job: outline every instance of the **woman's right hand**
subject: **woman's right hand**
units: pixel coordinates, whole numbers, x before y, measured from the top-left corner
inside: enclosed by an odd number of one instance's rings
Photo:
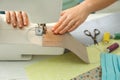
[[[9,25],[10,24],[15,28],[19,27],[21,29],[28,25],[29,24],[29,20],[27,14],[23,11],[5,11],[6,19],[6,21]]]
[[[64,34],[68,32],[70,32],[74,30],[85,21],[90,13],[89,9],[88,11],[86,7],[86,6],[81,3],[82,4],[80,4],[76,6],[63,11],[61,14],[61,16],[59,20],[55,26],[53,26],[52,31],[56,34]]]

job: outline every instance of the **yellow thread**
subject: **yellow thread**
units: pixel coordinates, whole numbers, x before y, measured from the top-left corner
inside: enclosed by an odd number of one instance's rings
[[[103,36],[103,42],[105,43],[109,43],[110,39],[110,33],[109,32],[105,32]]]

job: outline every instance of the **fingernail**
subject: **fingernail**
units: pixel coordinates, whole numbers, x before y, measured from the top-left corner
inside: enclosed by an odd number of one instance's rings
[[[58,35],[58,33],[53,33],[56,35]]]
[[[54,31],[54,33],[57,33],[57,31]]]
[[[56,31],[54,31],[54,34],[60,34]]]
[[[52,31],[54,31],[54,28],[52,28]]]
[[[27,25],[25,22],[24,25]]]
[[[16,23],[12,24],[15,26],[16,26]]]
[[[21,23],[19,26],[20,27],[22,27]]]
[[[10,20],[7,20],[8,23],[10,23]]]
[[[54,30],[51,31],[54,32]]]
[[[59,32],[59,34],[64,34],[61,32]]]

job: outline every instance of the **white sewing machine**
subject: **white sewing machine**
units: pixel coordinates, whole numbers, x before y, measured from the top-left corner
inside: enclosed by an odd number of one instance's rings
[[[42,37],[37,35],[36,36],[36,31],[35,27],[39,26],[37,24],[56,22],[59,18],[60,13],[62,4],[62,0],[0,0],[0,10],[6,10],[23,11],[27,12],[28,15],[31,23],[30,24],[30,25],[23,30],[18,29],[14,29],[11,25],[6,24],[5,19],[5,15],[1,15],[0,18],[0,60],[30,60],[32,57],[32,55],[58,55],[63,54],[64,50],[63,48],[59,48],[55,47],[54,48],[50,47],[42,47],[41,43]],[[38,33],[39,35],[39,32]]]

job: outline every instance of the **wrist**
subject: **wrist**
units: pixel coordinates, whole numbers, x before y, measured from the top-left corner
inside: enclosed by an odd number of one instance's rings
[[[110,5],[115,2],[117,1],[115,0],[85,0],[78,6],[83,6],[86,11],[91,13],[102,9]]]
[[[92,12],[93,12],[93,11],[90,6],[92,5],[88,3],[89,2],[84,1],[78,5],[79,10],[82,10],[89,14]]]

